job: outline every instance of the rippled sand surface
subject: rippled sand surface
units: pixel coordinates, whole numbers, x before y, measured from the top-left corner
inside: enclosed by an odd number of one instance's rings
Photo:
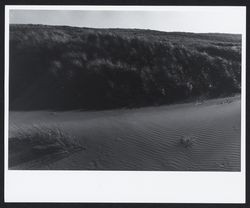
[[[46,160],[42,162],[38,160],[27,162],[11,168],[14,169],[40,169],[63,170],[148,170],[171,171],[240,171],[240,153],[241,135],[240,131],[241,109],[241,104],[240,97],[233,97],[206,101],[203,103],[194,103],[155,107],[149,107],[137,109],[127,109],[92,112],[73,111],[67,112],[47,112],[43,111],[35,112],[10,112],[10,137],[15,135],[20,129],[27,130],[32,126],[47,126],[52,128],[55,126],[62,129],[77,138],[83,146],[83,150],[60,158],[55,158],[51,155],[46,156]],[[184,145],[181,138],[191,138],[191,145]]]

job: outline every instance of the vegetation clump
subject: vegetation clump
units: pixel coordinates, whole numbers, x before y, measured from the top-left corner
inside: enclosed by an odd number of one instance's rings
[[[194,142],[195,142],[195,138],[194,138],[190,136],[185,136],[180,139],[180,144],[186,148],[193,146]]]
[[[59,154],[63,155],[78,151],[84,149],[80,142],[77,139],[61,130],[60,128],[54,128],[40,127],[32,126],[32,128],[24,131],[19,130],[15,136],[9,138],[9,166],[11,166],[30,161],[38,159],[48,155],[52,155]]]
[[[100,29],[37,25],[10,25],[10,110],[51,109],[55,110],[76,109],[103,109],[167,104],[201,96],[212,97],[225,96],[240,92],[241,88],[241,35],[223,34],[171,33],[147,30],[127,29]]]

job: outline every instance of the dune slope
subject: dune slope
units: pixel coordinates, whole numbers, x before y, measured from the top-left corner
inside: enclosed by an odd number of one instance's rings
[[[10,137],[14,137],[21,128],[24,131],[29,129],[31,125],[48,126],[56,126],[62,129],[79,140],[83,149],[66,157],[54,160],[48,156],[45,163],[37,160],[16,165],[11,167],[11,169],[40,169],[63,170],[150,170],[173,171],[240,171],[240,117],[240,97],[210,100],[203,103],[194,103],[126,110],[114,110],[91,112],[72,111],[64,112],[51,112],[45,111],[23,112],[10,112]],[[190,138],[190,145],[186,145],[182,138]]]

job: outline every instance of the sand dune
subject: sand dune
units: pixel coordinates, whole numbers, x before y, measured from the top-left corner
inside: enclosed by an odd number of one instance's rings
[[[64,131],[78,139],[81,144],[84,148],[80,151],[54,159],[50,154],[39,160],[28,161],[11,167],[9,169],[40,169],[63,170],[150,170],[173,171],[240,171],[240,127],[241,113],[240,96],[236,97],[210,100],[203,103],[193,103],[135,109],[127,109],[89,112],[76,111],[60,112],[34,111],[30,112],[10,112],[10,138],[15,136],[20,130],[27,131],[35,125],[41,126],[62,128]],[[192,139],[190,145],[184,146],[181,140],[188,137]]]

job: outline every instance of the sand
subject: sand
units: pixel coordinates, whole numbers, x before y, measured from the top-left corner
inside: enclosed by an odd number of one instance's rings
[[[34,126],[45,126],[49,128],[57,127],[62,129],[69,134],[77,138],[84,148],[80,151],[58,156],[51,154],[43,157],[43,158],[27,161],[8,168],[13,169],[34,169],[57,170],[119,170],[176,171],[240,171],[241,117],[241,106],[240,95],[235,97],[216,99],[206,101],[202,103],[192,103],[171,105],[169,106],[149,107],[134,109],[125,109],[101,111],[74,111],[60,112],[40,111],[10,112],[10,119],[9,138],[14,137],[20,130],[27,131]],[[15,153],[9,152],[10,155]],[[188,143],[185,143],[187,138]]]

